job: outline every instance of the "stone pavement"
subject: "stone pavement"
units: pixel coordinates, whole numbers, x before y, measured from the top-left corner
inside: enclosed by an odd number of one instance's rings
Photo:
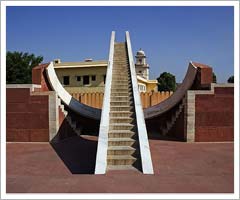
[[[150,140],[150,145],[155,175],[144,175],[137,171],[110,171],[104,175],[93,175],[97,144],[95,137],[89,137],[84,139],[79,137],[73,137],[56,144],[51,145],[48,143],[7,143],[7,192],[10,193],[107,193],[233,193],[234,182],[233,143],[188,143],[172,141],[154,140]]]

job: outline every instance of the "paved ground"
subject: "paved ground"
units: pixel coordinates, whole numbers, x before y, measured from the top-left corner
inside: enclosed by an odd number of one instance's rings
[[[195,192],[200,193],[226,193],[233,192],[233,143],[187,143],[171,141],[150,140],[155,175],[144,175],[136,171],[113,171],[109,172],[105,175],[94,175],[88,173],[93,173],[95,162],[96,149],[97,145],[96,138],[91,137],[89,140],[74,137],[53,145],[46,143],[7,143],[7,192],[10,193],[18,192],[23,193],[48,193],[52,192],[57,193],[84,193],[96,193],[136,193],[140,192],[147,193],[178,193],[191,193]]]

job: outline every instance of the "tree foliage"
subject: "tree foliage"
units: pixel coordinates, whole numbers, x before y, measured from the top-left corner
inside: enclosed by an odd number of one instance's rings
[[[13,52],[7,52],[6,61],[6,80],[7,84],[12,83],[20,84],[24,84],[31,83],[32,76],[31,78],[32,71],[32,68],[38,65],[43,61],[43,57],[41,56],[35,56],[34,54],[30,54],[21,52],[15,52],[17,51]]]
[[[176,89],[176,81],[175,76],[170,73],[166,72],[164,72],[157,78],[158,84],[158,91],[175,91]]]
[[[212,76],[213,76],[212,81],[213,83],[217,83],[217,78],[215,73],[213,71]]]
[[[234,83],[234,76],[230,76],[227,81],[229,83]]]

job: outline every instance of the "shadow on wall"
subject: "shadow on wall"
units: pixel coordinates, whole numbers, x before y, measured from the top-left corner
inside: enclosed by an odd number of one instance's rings
[[[68,125],[68,121],[64,120],[57,134],[50,143],[53,148],[58,155],[67,167],[71,172],[73,174],[94,174],[96,158],[97,146],[97,137],[91,136],[83,136],[81,137],[76,135],[70,128],[66,128]]]

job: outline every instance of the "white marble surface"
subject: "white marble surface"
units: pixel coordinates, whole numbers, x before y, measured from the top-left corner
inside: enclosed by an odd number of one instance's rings
[[[140,150],[142,165],[142,169],[144,174],[154,174],[150,150],[147,133],[143,110],[142,108],[140,96],[138,89],[137,78],[136,74],[134,61],[133,57],[131,44],[129,32],[127,30],[126,35],[127,48],[128,52],[129,60],[131,74],[131,78],[133,90],[134,101],[135,107],[136,117],[138,132],[138,136],[139,140]]]
[[[96,159],[95,174],[104,174],[106,173],[107,163],[107,158],[108,138],[109,123],[110,103],[112,77],[113,60],[114,52],[115,32],[113,31],[111,35],[110,48],[109,55],[109,59],[107,71],[105,89],[104,94],[103,105],[102,109],[100,127],[98,141],[97,154]]]
[[[185,95],[188,89],[191,88],[196,76],[197,72],[197,67],[195,67],[190,61],[187,72],[184,79],[182,83],[174,93],[168,98],[164,101],[160,102],[160,103],[153,106],[149,107],[144,110],[145,119],[150,119],[154,117],[158,116],[168,111],[181,101]]]
[[[33,92],[34,90],[34,88],[41,88],[41,85],[35,84],[8,84],[7,83],[6,88],[30,88],[30,91]]]
[[[66,105],[68,105],[70,109],[74,111],[80,115],[94,119],[95,119],[99,120],[101,115],[101,110],[83,104],[78,101],[71,96],[64,88],[60,82],[55,72],[52,61],[47,68],[47,75],[52,88]]]

